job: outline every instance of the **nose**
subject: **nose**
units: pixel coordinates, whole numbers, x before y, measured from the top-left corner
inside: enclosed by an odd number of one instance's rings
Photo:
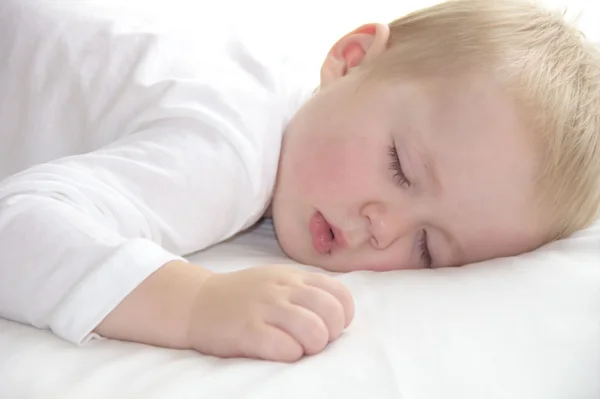
[[[371,202],[364,205],[361,209],[361,215],[367,219],[369,231],[371,236],[370,241],[373,246],[378,249],[383,250],[389,247],[399,238],[406,234],[410,231],[410,223],[406,216],[406,212],[402,212],[405,217],[394,216],[395,212],[391,212],[387,206],[380,202]]]

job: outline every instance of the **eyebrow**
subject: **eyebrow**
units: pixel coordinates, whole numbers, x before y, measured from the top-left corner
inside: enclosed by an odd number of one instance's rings
[[[423,147],[419,146],[417,153],[422,162],[425,173],[426,181],[425,186],[430,187],[434,195],[437,197],[442,190],[442,186],[439,179],[436,166],[435,161]],[[451,255],[451,262],[456,263],[465,259],[465,252],[458,241],[450,232],[443,228],[438,226],[434,227],[441,232],[447,242],[449,243]]]

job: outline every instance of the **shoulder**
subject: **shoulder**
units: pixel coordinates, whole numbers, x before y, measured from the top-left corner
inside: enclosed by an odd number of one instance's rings
[[[5,0],[0,3],[0,14],[4,27],[12,32],[5,36],[4,43],[18,53],[18,57],[10,57],[14,72],[46,82],[45,91],[33,93],[37,97],[45,95],[71,118],[83,121],[94,146],[100,146],[158,122],[173,121],[172,126],[187,125],[202,126],[198,133],[209,135],[234,148],[249,168],[272,179],[278,162],[280,140],[287,123],[313,89],[313,83],[306,77],[317,73],[301,66],[280,32],[267,26],[254,27],[231,21],[208,10],[202,15],[186,15],[186,8],[179,6],[161,8],[151,1],[141,5],[105,0],[100,4],[84,0],[77,2],[50,2],[34,0]],[[34,110],[42,119],[47,101],[39,97],[39,109]],[[46,128],[64,134],[65,126],[50,126],[46,123]],[[76,109],[68,106],[74,97],[81,106]],[[37,90],[35,85],[28,85],[25,89]],[[15,86],[15,92],[24,88]]]

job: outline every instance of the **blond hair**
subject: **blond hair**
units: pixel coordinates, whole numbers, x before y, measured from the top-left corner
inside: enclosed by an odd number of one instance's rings
[[[439,4],[409,14],[390,23],[390,37],[387,52],[368,68],[374,75],[422,77],[476,71],[494,74],[504,80],[515,99],[542,150],[542,163],[537,182],[540,204],[550,225],[549,240],[561,238],[585,227],[598,218],[600,210],[600,57],[594,45],[587,42],[583,34],[565,21],[564,14],[546,9],[533,2],[522,0],[448,0]]]

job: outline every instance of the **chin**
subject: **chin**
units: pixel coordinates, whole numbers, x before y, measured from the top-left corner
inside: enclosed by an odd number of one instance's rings
[[[278,242],[280,247],[287,257],[294,261],[304,265],[322,267],[315,259],[306,253],[303,249],[298,246],[284,239],[278,237]]]

